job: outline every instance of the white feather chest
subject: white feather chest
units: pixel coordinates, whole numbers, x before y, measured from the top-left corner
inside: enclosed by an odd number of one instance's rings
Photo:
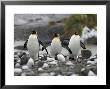
[[[51,45],[50,51],[52,55],[55,55],[57,53],[61,53],[62,49],[62,47],[60,39],[57,37],[53,39]]]
[[[39,43],[36,35],[30,35],[29,39],[28,40],[27,46],[28,50],[29,53],[31,58],[35,60],[36,59],[37,60],[38,59],[39,47]]]
[[[71,49],[72,53],[72,56],[76,57],[78,54],[81,47],[80,46],[80,36],[78,35],[73,35],[70,40],[69,42],[69,46],[67,46]]]

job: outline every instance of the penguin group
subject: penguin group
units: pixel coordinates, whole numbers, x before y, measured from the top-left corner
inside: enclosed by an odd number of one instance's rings
[[[34,62],[39,60],[39,55],[40,45],[42,45],[42,50],[43,52],[44,48],[48,55],[48,51],[44,43],[42,42],[38,39],[38,35],[36,31],[32,31],[32,32],[29,37],[24,44],[24,48],[28,48],[27,49],[29,53],[30,57],[31,58],[35,61]],[[83,49],[87,49],[86,48],[83,42],[81,42],[80,37],[76,31],[71,37],[69,41],[69,44],[65,47],[68,51],[70,55],[68,56],[73,59],[77,59],[78,54],[80,49],[81,49],[82,46]],[[51,42],[50,48],[50,52],[52,57],[55,57],[56,61],[59,57],[59,53],[60,55],[63,47],[62,41],[64,41],[60,39],[60,35],[56,33],[55,33],[53,38]]]

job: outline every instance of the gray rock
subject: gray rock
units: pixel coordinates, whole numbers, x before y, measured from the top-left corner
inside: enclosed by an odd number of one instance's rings
[[[14,71],[14,75],[16,76],[20,76],[22,72],[22,69],[18,68],[15,68]]]
[[[81,50],[81,54],[83,59],[87,59],[90,58],[90,57],[92,54],[90,50],[84,49],[85,50]]]
[[[50,76],[50,74],[48,73],[39,73],[39,76]]]
[[[17,62],[15,65],[15,68],[19,68],[20,66],[19,62],[18,64]]]

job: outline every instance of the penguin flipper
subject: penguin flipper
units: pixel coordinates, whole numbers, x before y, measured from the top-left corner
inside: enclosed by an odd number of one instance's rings
[[[71,50],[67,45],[66,48],[69,52],[71,55],[72,53],[72,51]]]
[[[26,40],[24,44],[24,48],[28,47],[27,46],[28,40]]]
[[[62,46],[68,50],[71,55],[72,53],[71,49],[67,46]]]
[[[81,40],[80,42],[80,46],[84,49],[86,49],[86,48],[83,42]]]
[[[67,39],[60,39],[62,44],[62,47],[66,48],[69,52],[71,55],[72,53],[72,52],[70,48],[68,46],[69,42],[66,42],[65,44],[64,40],[69,40]]]
[[[40,44],[44,47],[42,47],[42,51],[45,49],[48,55],[48,52],[45,45],[39,40],[38,39],[39,43]]]

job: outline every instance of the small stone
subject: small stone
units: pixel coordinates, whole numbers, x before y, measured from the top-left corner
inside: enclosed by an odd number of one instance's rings
[[[28,72],[27,71],[26,76],[35,76],[35,73],[32,71]]]
[[[55,72],[51,72],[50,75],[53,76],[55,75]]]
[[[17,76],[21,75],[22,71],[23,70],[19,68],[15,68],[14,71],[14,75]]]
[[[85,68],[83,68],[82,67],[81,72],[85,70]]]
[[[15,68],[19,68],[20,66],[19,62],[18,64],[17,62],[15,65]]]
[[[79,74],[73,74],[70,76],[79,76]]]
[[[96,74],[94,72],[90,70],[88,73],[88,76],[96,76]]]
[[[26,73],[25,72],[20,75],[22,76],[26,76]]]
[[[42,68],[38,68],[39,73],[40,72],[43,72],[43,69]]]
[[[38,61],[36,65],[39,67],[42,67],[44,64],[44,62],[42,61]]]
[[[86,59],[90,58],[90,57],[92,54],[90,50],[84,49],[86,50],[81,50],[81,54],[84,59]]]
[[[26,65],[25,65],[23,66],[22,67],[23,70],[28,70],[30,68]]]
[[[87,76],[88,75],[88,71],[90,70],[86,69],[82,71],[81,72],[81,76]]]
[[[50,76],[50,74],[48,73],[39,73],[39,76]]]
[[[47,63],[50,65],[57,65],[57,61],[53,61],[51,62]]]
[[[42,68],[44,69],[49,67],[50,66],[46,63],[44,63]]]
[[[21,63],[21,60],[20,59],[16,62]]]
[[[73,66],[74,64],[70,61],[69,61],[65,64],[68,66]]]
[[[58,54],[57,57],[59,61],[64,62],[65,62],[65,58],[62,54]]]
[[[93,61],[87,61],[87,64],[90,64],[94,65],[96,63]]]
[[[63,76],[59,74],[58,76]]]
[[[54,58],[50,58],[48,56],[46,61],[49,62],[51,62],[55,60]]]

